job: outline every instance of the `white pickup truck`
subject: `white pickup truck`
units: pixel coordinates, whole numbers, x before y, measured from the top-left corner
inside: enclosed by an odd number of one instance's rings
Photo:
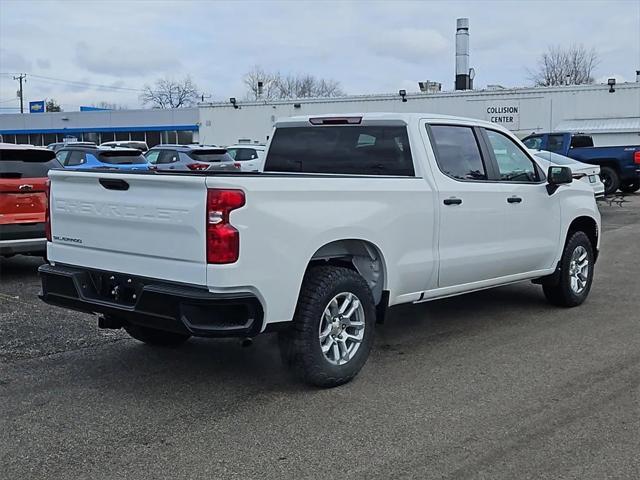
[[[550,303],[568,308],[582,303],[590,292],[600,240],[600,216],[592,189],[583,182],[573,182],[570,168],[552,165],[545,173],[517,138],[498,125],[468,119],[422,114],[367,114],[290,118],[278,122],[267,150],[264,173],[50,171],[49,264],[41,267],[42,299],[51,304],[100,315],[99,327],[124,329],[135,338],[154,345],[177,345],[192,336],[210,337],[233,336],[245,338],[277,330],[283,359],[306,383],[333,387],[351,380],[365,363],[372,345],[376,321],[381,322],[388,306],[422,302],[521,281],[539,282]]]

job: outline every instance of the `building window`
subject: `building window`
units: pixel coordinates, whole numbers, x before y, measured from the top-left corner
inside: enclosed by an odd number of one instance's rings
[[[178,131],[177,134],[177,142],[178,144],[187,145],[193,143],[193,132],[191,131]]]
[[[96,132],[84,132],[83,137],[83,141],[92,142],[99,144],[100,142],[99,134]]]
[[[128,141],[130,140],[129,136],[129,132],[117,132],[116,131],[115,136],[116,141]]]
[[[176,131],[163,131],[162,134],[162,143],[165,144],[173,144],[177,143],[177,136]]]
[[[54,134],[44,134],[43,143],[45,146],[56,142],[56,135]]]
[[[145,133],[140,131],[135,131],[137,132],[131,132],[130,134],[132,142],[133,141],[145,141]]]
[[[16,136],[11,134],[3,134],[2,136],[1,134],[2,140],[3,142],[8,143],[16,143]]]
[[[19,144],[28,144],[29,142],[29,136],[25,134],[18,134],[20,135],[16,135],[16,143]]]
[[[29,143],[36,146],[42,146],[43,144],[43,134],[39,134],[35,133],[37,134],[30,134],[29,137]]]
[[[150,148],[157,145],[161,143],[161,138],[160,132],[156,131],[147,131],[146,133],[145,131],[146,140],[147,144]]]

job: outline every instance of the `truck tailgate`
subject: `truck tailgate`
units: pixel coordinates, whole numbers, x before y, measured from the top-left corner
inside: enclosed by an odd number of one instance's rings
[[[49,259],[54,262],[134,275],[206,286],[205,227],[206,190],[205,178],[201,176],[57,171],[50,171],[51,187],[50,193],[52,241],[48,248]]]

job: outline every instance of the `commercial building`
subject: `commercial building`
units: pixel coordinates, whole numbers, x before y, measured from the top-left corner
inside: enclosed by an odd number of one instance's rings
[[[571,86],[456,91],[450,92],[355,96],[330,99],[304,99],[298,100],[227,103],[215,103],[200,106],[200,137],[203,142],[221,144],[236,143],[240,138],[265,141],[274,123],[277,118],[297,115],[318,115],[332,113],[349,113],[383,111],[398,112],[424,112],[462,116],[486,120],[503,125],[522,137],[533,132],[546,131],[568,131],[594,134],[596,145],[640,144],[640,83],[623,83],[612,88],[604,84]]]
[[[198,141],[198,132],[199,112],[198,108],[186,108],[167,110],[113,110],[20,114],[0,114],[0,135],[4,142],[45,146],[51,143],[64,141],[65,138],[74,138],[80,141],[91,141],[97,143],[118,140],[129,140],[146,141],[150,146],[162,143],[190,143]]]
[[[225,145],[240,142],[266,142],[277,118],[298,115],[320,115],[330,113],[351,113],[381,111],[402,112],[424,112],[464,116],[482,119],[501,124],[521,136],[540,131],[569,131],[593,134],[596,145],[640,144],[640,81],[612,86],[602,84],[569,86],[503,89],[499,87],[483,90],[469,90],[448,92],[391,94],[341,97],[332,99],[304,99],[275,101],[227,102],[203,104],[196,108],[168,110],[152,109],[0,115],[0,133],[4,142],[46,145],[70,136],[82,140],[101,142],[112,140],[145,140],[150,146],[160,143],[201,143]]]

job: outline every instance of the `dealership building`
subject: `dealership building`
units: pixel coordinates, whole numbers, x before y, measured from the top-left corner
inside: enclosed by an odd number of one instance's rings
[[[144,140],[151,146],[161,143],[194,143],[225,145],[241,142],[266,142],[277,118],[299,115],[320,115],[334,113],[397,112],[420,112],[463,116],[485,120],[503,125],[522,137],[533,132],[548,131],[566,131],[593,134],[596,146],[631,144],[640,144],[640,82],[618,84],[613,86],[602,84],[507,89],[497,86],[488,89],[445,92],[368,95],[318,99],[239,101],[202,104],[197,107],[167,110],[158,109],[90,111],[49,113],[11,114],[0,114],[0,134],[4,142],[44,145],[69,138],[99,143],[116,140]]]

